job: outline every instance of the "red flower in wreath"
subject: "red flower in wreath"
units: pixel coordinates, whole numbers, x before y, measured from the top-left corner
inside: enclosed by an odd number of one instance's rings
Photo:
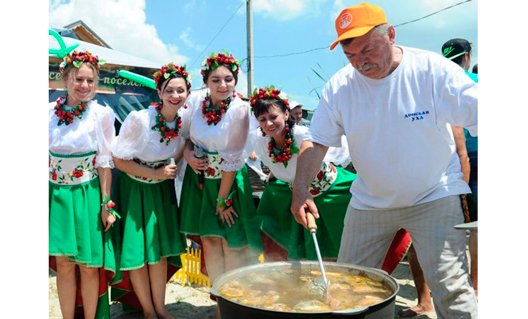
[[[203,76],[219,67],[220,65],[224,65],[229,69],[235,74],[239,74],[238,73],[240,69],[239,64],[232,54],[225,51],[222,53],[213,53],[207,58],[202,62],[201,69],[201,75]]]
[[[250,106],[253,107],[261,100],[270,99],[274,99],[278,101],[282,101],[283,104],[289,109],[289,102],[286,94],[282,93],[280,89],[276,89],[273,85],[267,87],[263,87],[259,89],[255,88],[252,95],[250,97]]]
[[[317,178],[319,181],[322,180],[323,176],[323,172],[321,171],[319,171],[318,175],[317,173]]]
[[[226,199],[225,203],[226,207],[231,207],[233,202],[234,201],[230,198]]]
[[[92,160],[92,166],[95,166],[96,160],[96,156],[94,156]]]
[[[80,52],[75,50],[66,56],[65,56],[63,60],[59,66],[59,72],[63,75],[65,70],[70,64],[79,69],[82,63],[88,63],[92,64],[95,68],[98,73],[99,71],[99,66],[105,64],[105,60],[99,59],[97,55],[93,55],[91,52],[87,51]]]
[[[160,70],[156,71],[153,75],[156,85],[156,87],[159,87],[161,81],[167,79],[172,76],[173,77],[177,77],[179,74],[185,81],[189,92],[191,88],[191,84],[188,73],[186,70],[186,66],[179,66],[171,62],[167,64],[162,66]]]
[[[314,196],[319,194],[321,191],[318,189],[310,189],[310,193]]]
[[[52,180],[55,180],[53,181],[57,180],[57,174],[55,170],[54,170],[52,174]]]

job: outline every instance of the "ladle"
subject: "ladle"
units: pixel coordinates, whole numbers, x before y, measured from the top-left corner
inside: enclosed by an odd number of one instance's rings
[[[327,299],[329,298],[329,287],[330,283],[326,276],[326,274],[323,263],[316,235],[317,226],[315,220],[315,218],[311,212],[307,212],[306,215],[308,223],[308,228],[312,236],[314,243],[319,265],[321,272],[321,277],[315,278],[314,283],[316,287],[320,289]]]

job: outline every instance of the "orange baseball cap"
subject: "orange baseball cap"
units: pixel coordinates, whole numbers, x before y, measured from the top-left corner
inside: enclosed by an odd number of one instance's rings
[[[338,37],[330,46],[330,50],[333,50],[340,41],[361,36],[367,33],[376,26],[387,23],[387,20],[381,7],[365,2],[358,5],[349,7],[341,11],[341,12],[335,21],[335,26]]]

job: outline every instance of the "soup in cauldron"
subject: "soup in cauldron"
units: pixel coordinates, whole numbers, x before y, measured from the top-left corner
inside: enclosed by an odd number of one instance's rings
[[[382,282],[374,280],[365,275],[330,271],[325,272],[330,283],[328,295],[324,294],[321,289],[315,281],[320,279],[321,273],[315,270],[305,269],[272,269],[265,272],[245,273],[235,279],[225,283],[219,287],[218,292],[224,298],[242,305],[267,310],[289,312],[319,312],[336,311],[348,309],[355,309],[369,306],[385,300],[394,293],[393,289]]]

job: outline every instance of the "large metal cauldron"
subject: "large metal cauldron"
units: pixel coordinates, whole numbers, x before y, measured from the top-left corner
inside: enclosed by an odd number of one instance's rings
[[[223,284],[236,279],[245,274],[259,272],[274,271],[282,269],[286,270],[291,268],[298,269],[320,270],[317,261],[293,261],[291,262],[275,262],[253,265],[233,270],[222,275],[215,281],[211,289],[211,293],[217,297],[218,304],[222,319],[276,319],[326,318],[383,319],[390,319],[394,318],[395,308],[395,299],[399,290],[399,286],[396,280],[383,271],[378,269],[347,264],[330,262],[324,262],[325,269],[329,271],[342,272],[346,274],[359,275],[364,275],[374,280],[384,283],[391,288],[394,292],[391,296],[380,302],[364,308],[358,309],[343,310],[332,312],[286,312],[260,309],[237,303],[223,297],[219,294],[218,290]]]

